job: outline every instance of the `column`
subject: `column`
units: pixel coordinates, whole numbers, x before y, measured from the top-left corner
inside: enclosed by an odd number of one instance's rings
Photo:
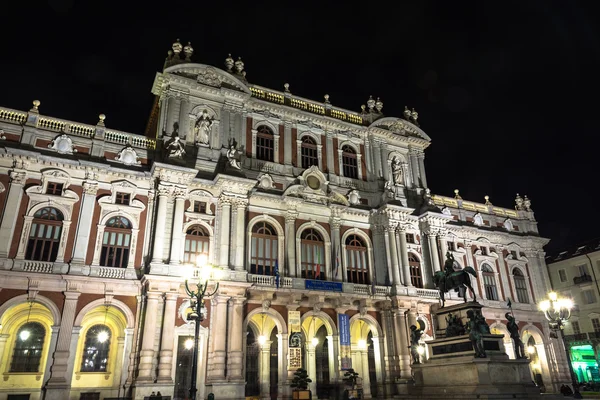
[[[221,226],[219,238],[220,244],[220,256],[219,260],[221,268],[229,268],[229,254],[230,232],[230,223],[231,205],[232,199],[225,196],[221,196],[219,204],[221,208]]]
[[[53,356],[53,363],[50,369],[51,376],[47,384],[47,388],[46,399],[62,399],[67,398],[71,380],[71,376],[66,376],[69,369],[69,363],[71,356],[70,348],[73,326],[78,299],[81,293],[72,291],[67,291],[63,293],[65,297],[60,328],[57,341],[56,349]]]
[[[395,378],[399,376],[398,369],[398,362],[397,358],[399,351],[396,351],[395,335],[394,334],[393,313],[390,307],[389,302],[382,307],[382,328],[384,336],[383,351],[384,355],[383,358],[385,371],[385,375],[387,378],[389,383],[393,382]]]
[[[289,145],[285,145],[284,148],[284,158],[283,163],[286,165],[291,165],[292,157],[292,149],[291,142],[292,138],[291,133],[291,123],[288,121],[284,121],[284,143],[289,143]]]
[[[177,314],[176,305],[178,294],[176,293],[168,293],[164,295],[165,300],[164,305],[164,316],[162,329],[161,348],[159,355],[158,376],[158,382],[167,383],[172,383],[172,375],[173,344],[174,340],[173,334],[175,327],[175,319]]]
[[[298,213],[291,211],[287,211],[285,218],[285,231],[286,253],[286,267],[285,276],[296,277],[297,275],[296,262],[295,251],[296,253],[295,242],[295,223]]]
[[[153,361],[155,352],[154,348],[155,346],[156,328],[158,308],[158,304],[161,294],[156,292],[149,292],[147,295],[147,303],[145,313],[145,319],[142,343],[140,354],[139,369],[137,381],[147,382],[151,382],[153,378],[152,374],[153,366]]]
[[[368,358],[368,354],[367,350],[360,350],[360,354],[362,367],[362,373],[361,375],[363,379],[363,392],[364,398],[370,398],[371,396],[370,384],[369,367]]]
[[[181,99],[179,113],[179,135],[181,138],[185,138],[187,143],[193,144],[193,139],[188,138],[190,125],[189,110],[189,101],[187,97]]]
[[[176,108],[179,101],[174,95],[172,95],[168,97],[168,101],[167,118],[166,116],[167,120],[166,132],[170,135],[174,132],[174,125],[176,118]]]
[[[377,178],[381,178],[382,176],[381,159],[381,154],[380,143],[378,140],[374,140],[373,148],[372,149],[374,162],[375,174]]]
[[[186,190],[182,188],[175,188],[174,192],[175,202],[173,221],[173,226],[171,243],[170,264],[177,265],[181,263],[183,248],[182,243],[185,199],[186,194]]]
[[[425,188],[427,187],[427,183],[425,171],[424,160],[424,155],[423,151],[419,151],[417,155],[419,170],[420,175],[422,184]]]
[[[4,352],[6,347],[7,340],[9,337],[9,335],[7,334],[0,334],[0,359],[3,359]]]
[[[432,269],[433,267],[433,273],[440,271],[440,265],[439,252],[438,252],[436,236],[434,231],[429,231],[431,232],[427,233],[429,247]]]
[[[148,254],[149,250],[151,235],[151,231],[153,222],[154,208],[154,202],[155,192],[151,188],[148,192],[148,199],[146,216],[143,246],[142,254],[144,255]]]
[[[152,263],[163,263],[164,255],[164,240],[166,225],[167,203],[170,192],[170,188],[161,184],[158,189],[158,207],[156,221],[155,225],[154,240]]]
[[[420,183],[419,176],[419,168],[418,166],[416,153],[415,149],[409,149],[409,154],[410,166],[413,184],[414,187],[422,187],[422,184]]]
[[[384,239],[384,251],[386,258],[387,264],[388,276],[387,278],[391,281],[392,281],[393,277],[391,256],[389,248],[390,244],[389,229],[386,227],[382,227]]]
[[[138,360],[137,353],[138,348],[137,344],[140,333],[141,333],[139,328],[141,324],[142,302],[144,296],[138,295],[136,297],[136,303],[135,324],[134,329],[131,331],[135,332],[136,342],[136,346],[132,348],[129,354],[129,359],[127,375],[127,379],[125,383],[126,387],[130,387],[133,382]],[[133,342],[133,336],[129,341]]]
[[[371,153],[371,147],[369,139],[365,139],[365,159],[366,171],[367,177],[366,175],[366,180],[369,180],[370,174],[372,173],[373,169]]]
[[[448,252],[448,248],[446,238],[444,233],[440,233],[440,235],[438,235],[439,244],[440,246],[440,250],[441,264],[444,264],[446,259],[446,253]],[[469,263],[466,264],[469,265]]]
[[[388,251],[390,252],[392,264],[392,277],[394,286],[400,286],[401,284],[400,272],[397,251],[396,239],[395,230],[392,226],[385,229],[387,229],[389,233],[388,234],[389,239],[388,246]]]
[[[218,295],[212,299],[211,322],[211,331],[214,327],[214,332],[219,332],[224,334],[210,335],[213,341],[212,346],[213,351],[209,363],[207,375],[210,380],[220,380],[225,379],[226,343],[227,331],[227,305],[229,298],[221,295]]]
[[[402,309],[396,309],[392,311],[393,313],[394,328],[397,338],[398,336],[399,353],[398,351],[401,378],[406,379],[410,379],[411,377],[410,356],[409,349],[408,331],[405,316],[406,311]]]
[[[477,285],[473,285],[473,288],[476,293],[476,296],[481,296],[484,291],[484,286],[483,277],[480,276],[479,279],[475,279],[471,279],[471,283],[475,280]],[[472,251],[471,245],[466,246],[466,256],[467,260],[465,266],[469,265],[473,267],[473,268],[477,270],[477,266],[473,263],[475,262]],[[467,296],[471,295],[467,288]],[[448,297],[450,298],[451,293],[450,291]],[[503,275],[505,274],[500,274]]]
[[[260,351],[259,367],[260,369],[259,375],[260,389],[260,398],[266,400],[271,399],[270,394],[270,351],[272,341],[268,340],[261,346]]]
[[[23,193],[23,189],[26,181],[26,173],[24,172],[10,171],[10,182],[3,215],[2,216],[2,221],[0,225],[0,258],[8,258],[18,215],[17,209],[19,210]]]
[[[235,271],[244,271],[244,258],[245,239],[244,241],[245,233],[245,214],[246,210],[247,200],[243,199],[238,199],[236,206],[237,210],[236,219],[236,244]]]
[[[388,173],[387,166],[388,165],[387,160],[388,155],[387,152],[387,145],[385,142],[381,142],[380,147],[380,157],[381,177],[385,180],[387,180]]]
[[[85,261],[89,244],[90,234],[92,224],[92,220],[98,187],[98,182],[88,181],[83,183],[83,196],[80,215],[79,225],[76,233],[72,264],[85,264]]]
[[[315,348],[312,343],[307,343],[306,349],[307,355],[307,361],[306,363],[307,367],[307,371],[309,378],[313,381],[309,384],[309,388],[313,394],[314,393],[316,398],[316,385],[317,381],[316,376],[316,359]]]
[[[232,298],[229,304],[229,314],[231,317],[231,326],[227,335],[229,336],[228,345],[228,360],[227,364],[228,378],[230,380],[243,380],[244,378],[243,374],[242,374],[244,361],[243,340],[242,334],[243,334],[242,326],[243,326],[245,298]]]
[[[333,133],[327,129],[326,134],[326,147],[327,155],[326,153],[327,161],[327,167],[328,171],[327,172],[333,175],[335,174],[334,154],[337,154],[337,149],[333,149]],[[302,162],[299,159],[298,162]]]
[[[333,257],[331,261],[332,263],[332,280],[337,281],[346,281],[347,275],[342,265],[341,258],[340,232],[341,224],[341,218],[331,218],[330,220],[332,243],[332,251]],[[338,261],[338,255],[339,257],[339,264]]]
[[[502,287],[503,288],[499,288],[498,293],[499,299],[506,301],[509,297],[514,301],[513,295],[511,293],[511,288],[509,282],[508,272],[507,270],[503,251],[505,247],[499,246],[496,248],[498,256],[497,266]],[[465,249],[466,247],[469,251],[471,247],[471,242],[465,242]],[[546,267],[539,270],[546,270]],[[503,294],[504,298],[500,298]],[[483,280],[482,278],[479,279]]]
[[[400,227],[398,233],[400,241],[400,250],[401,260],[403,271],[404,284],[407,286],[412,287],[413,285],[411,280],[410,267],[409,263],[406,233],[405,229],[402,227]]]

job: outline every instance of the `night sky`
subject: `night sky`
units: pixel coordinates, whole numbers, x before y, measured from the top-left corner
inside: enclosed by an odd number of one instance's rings
[[[278,90],[288,81],[292,94],[320,101],[327,92],[333,105],[358,112],[370,95],[382,98],[387,116],[401,116],[405,105],[418,110],[421,127],[433,140],[425,155],[429,187],[434,193],[451,196],[456,187],[464,199],[483,202],[486,193],[494,205],[513,208],[516,193],[530,197],[541,235],[551,239],[548,252],[599,236],[600,212],[594,211],[598,184],[598,98],[600,63],[599,7],[594,2],[558,1],[426,1],[402,2],[368,1],[353,5],[348,2],[208,2],[204,1],[164,2],[158,8],[147,1],[134,6],[131,2],[50,0],[22,2],[18,5],[3,5],[0,106],[28,111],[34,98],[41,100],[41,114],[95,125],[99,113],[105,113],[108,128],[143,134],[154,97],[150,93],[155,73],[161,70],[168,49],[177,37],[184,44],[191,40],[195,61],[222,67],[228,53],[244,60],[249,82]]]

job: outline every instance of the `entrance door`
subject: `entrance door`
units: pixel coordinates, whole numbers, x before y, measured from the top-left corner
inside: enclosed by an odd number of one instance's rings
[[[327,333],[325,326],[321,326],[316,335],[319,341],[315,349],[316,367],[317,389],[317,394],[318,398],[329,398],[330,390],[332,389],[330,385],[329,362],[329,357]]]
[[[248,329],[246,348],[246,377],[245,396],[247,397],[260,395],[259,368],[259,345],[251,328]]]
[[[371,396],[376,399],[377,396],[377,378],[376,371],[375,354],[374,350],[372,332],[369,332],[367,339],[368,353],[368,369],[370,384]]]
[[[270,351],[270,393],[271,399],[277,399],[278,393],[278,373],[279,375],[278,366],[278,341],[276,329],[275,327],[272,331],[270,339],[271,340]]]
[[[189,336],[179,336],[178,340],[175,377],[174,394],[174,400],[181,400],[189,398],[189,392],[191,385],[191,374],[193,354],[193,337]]]

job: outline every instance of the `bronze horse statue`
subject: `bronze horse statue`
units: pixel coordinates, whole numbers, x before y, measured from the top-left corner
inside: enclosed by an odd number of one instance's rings
[[[434,285],[438,288],[443,309],[445,302],[444,293],[446,293],[453,289],[457,291],[464,290],[463,298],[466,304],[467,299],[467,290],[468,288],[473,297],[473,302],[476,302],[476,295],[471,283],[470,274],[477,279],[477,272],[472,267],[468,266],[458,271],[454,271],[453,267],[454,263],[454,258],[451,253],[448,253],[446,261],[444,265],[444,271],[438,271],[434,274],[433,279]]]

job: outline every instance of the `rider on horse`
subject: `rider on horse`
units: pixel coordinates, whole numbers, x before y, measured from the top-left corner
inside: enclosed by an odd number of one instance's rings
[[[454,267],[455,260],[452,253],[448,252],[447,252],[446,256],[447,258],[444,265],[445,280],[447,281],[451,274],[455,272]]]

